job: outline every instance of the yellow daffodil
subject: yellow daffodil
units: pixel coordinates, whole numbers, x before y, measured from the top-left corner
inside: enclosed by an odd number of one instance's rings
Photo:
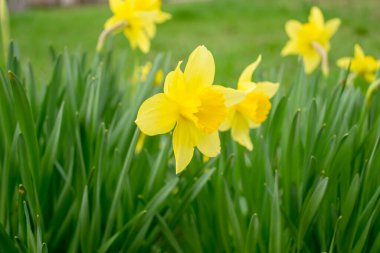
[[[150,72],[152,67],[152,63],[151,62],[147,62],[146,64],[141,67],[140,71],[140,75],[141,81],[145,81],[147,79],[149,72]],[[156,72],[155,77],[153,83],[155,85],[159,85],[162,83],[163,77],[163,73],[162,69],[160,69]]]
[[[150,48],[150,40],[155,36],[156,30],[156,24],[163,23],[171,17],[170,14],[161,11],[161,0],[109,0],[111,11],[113,12],[113,16],[106,21],[104,30],[99,39],[98,46],[98,51],[102,48],[104,41],[108,34],[112,33],[123,32],[130,42],[132,48],[138,47],[142,52],[147,53]]]
[[[215,63],[212,55],[205,46],[200,46],[193,51],[190,56],[183,73],[180,67],[181,62],[177,65],[176,69],[167,75],[164,84],[164,92],[155,95],[144,102],[139,109],[137,116],[136,123],[143,133],[150,136],[167,133],[174,129],[172,140],[176,164],[176,172],[178,173],[184,170],[191,161],[195,147],[197,147],[201,153],[209,157],[214,157],[218,155],[220,151],[220,143],[218,131],[219,126],[225,119],[227,112],[227,107],[239,102],[243,97],[242,93],[229,88],[213,85],[215,69]]]
[[[323,74],[328,75],[328,60],[327,55],[330,48],[330,39],[336,32],[340,25],[340,21],[337,17],[326,22],[321,11],[318,7],[312,7],[309,18],[307,23],[303,24],[295,20],[291,20],[286,23],[285,29],[288,36],[289,40],[283,49],[281,53],[283,56],[290,55],[299,55],[302,57],[304,64],[306,73],[309,74],[313,72],[321,62]]]
[[[357,43],[354,48],[354,58],[348,57],[343,57],[337,61],[337,65],[341,68],[345,69],[349,69],[355,75],[352,77],[361,76],[368,82],[371,83],[375,80],[375,75],[380,66],[380,61],[371,56],[365,55],[361,47]]]
[[[270,98],[275,95],[279,87],[279,83],[263,82],[252,82],[252,75],[262,60],[260,55],[257,60],[246,68],[241,75],[238,82],[238,91],[241,91],[245,93],[244,99],[240,102],[229,108],[227,117],[225,122],[221,125],[220,130],[224,131],[231,129],[232,138],[241,145],[245,146],[248,150],[252,150],[253,146],[249,134],[250,128],[257,128],[265,121],[271,108]]]

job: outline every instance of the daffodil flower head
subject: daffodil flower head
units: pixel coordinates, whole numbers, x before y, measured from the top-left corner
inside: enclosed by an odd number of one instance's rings
[[[350,77],[355,77],[360,76],[364,78],[368,83],[372,83],[375,79],[376,72],[380,66],[380,61],[371,56],[365,54],[363,50],[357,43],[354,48],[354,57],[343,57],[337,61],[337,65],[341,68],[347,70],[349,69],[353,75]]]
[[[324,17],[321,11],[318,7],[312,7],[307,23],[303,24],[295,20],[290,20],[286,23],[285,28],[287,34],[290,39],[280,53],[284,56],[291,55],[298,55],[302,57],[306,73],[310,75],[321,63],[323,72],[326,76],[328,73],[328,53],[330,49],[330,39],[336,32],[340,25],[340,19],[335,18],[325,22]]]
[[[114,15],[105,22],[105,34],[110,32],[113,33],[123,32],[130,42],[132,48],[138,47],[142,52],[147,53],[150,49],[150,40],[155,36],[156,30],[156,25],[164,22],[171,18],[170,14],[161,11],[161,0],[109,0],[110,8]],[[105,36],[101,36],[98,45],[98,49],[99,51],[102,47]]]
[[[279,87],[279,83],[265,82],[252,82],[252,75],[262,60],[260,55],[257,60],[246,68],[241,75],[238,82],[238,91],[244,92],[245,96],[240,102],[229,108],[225,122],[221,125],[220,130],[225,131],[231,129],[231,134],[233,139],[240,144],[244,146],[249,150],[253,150],[253,145],[251,141],[249,132],[251,128],[257,128],[266,120],[271,108],[270,98],[274,96],[277,92]]]
[[[140,79],[141,81],[145,81],[147,79],[148,75],[152,68],[152,63],[150,62],[148,62],[141,67],[140,68]],[[163,71],[164,70],[160,69],[156,72],[153,83],[155,85],[159,85],[162,83],[163,77]]]
[[[176,165],[176,172],[178,173],[184,170],[191,161],[195,146],[203,154],[209,157],[214,157],[218,155],[220,151],[220,143],[218,131],[219,127],[224,120],[227,114],[227,106],[231,106],[241,101],[245,97],[243,93],[227,88],[221,86],[213,85],[215,70],[215,66],[214,59],[210,51],[204,46],[200,46],[193,51],[190,56],[186,65],[184,72],[180,69],[181,61],[177,66],[175,70],[169,73],[166,77],[164,85],[164,92],[157,94],[143,102],[138,112],[136,121],[135,122],[143,133],[150,136],[167,133],[174,129],[172,140]]]

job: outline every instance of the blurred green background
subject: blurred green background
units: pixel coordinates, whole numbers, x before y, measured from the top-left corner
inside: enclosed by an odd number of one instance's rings
[[[180,60],[185,60],[191,51],[200,44],[204,44],[213,52],[216,62],[216,82],[233,85],[243,68],[256,59],[258,54],[263,54],[263,63],[260,70],[264,73],[270,73],[272,77],[282,69],[290,77],[296,65],[286,62],[296,62],[298,57],[290,57],[282,58],[279,54],[287,39],[284,29],[285,22],[290,19],[296,19],[302,22],[306,21],[311,5],[317,5],[321,7],[327,20],[338,16],[343,21],[338,33],[332,38],[332,48],[330,54],[330,68],[334,70],[336,59],[342,56],[352,55],[354,43],[360,43],[367,53],[378,56],[380,51],[380,34],[378,30],[380,19],[379,11],[380,1],[365,0],[313,1],[258,1],[236,0],[200,1],[187,0],[178,2],[168,1],[163,5],[163,10],[171,13],[173,17],[170,21],[158,26],[157,35],[152,42],[152,50],[147,56],[140,54],[141,61],[152,58],[159,52],[170,52],[172,56],[172,64]],[[52,45],[58,52],[62,52],[66,46],[70,51],[80,50],[87,52],[90,60],[94,54],[98,36],[101,33],[105,20],[112,14],[107,5],[95,5],[79,7],[31,9],[11,14],[11,37],[18,42],[22,59],[29,59],[36,67],[37,76],[44,77],[52,68],[48,53],[48,46]],[[116,56],[125,57],[121,52],[129,48],[129,44],[124,35],[120,34],[114,39]]]

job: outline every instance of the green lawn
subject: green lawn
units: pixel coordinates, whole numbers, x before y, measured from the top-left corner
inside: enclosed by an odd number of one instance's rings
[[[233,83],[237,78],[242,69],[256,58],[258,54],[262,54],[264,58],[262,69],[276,71],[287,62],[297,62],[296,57],[282,58],[279,54],[287,39],[284,30],[284,23],[291,18],[305,21],[311,5],[294,1],[290,4],[286,2],[270,1],[264,4],[257,1],[229,1],[225,0],[180,4],[167,3],[163,8],[174,16],[172,20],[158,27],[157,37],[152,41],[152,52],[147,56],[151,58],[160,51],[171,52],[173,59],[172,64],[185,58],[197,45],[204,44],[214,53],[217,67],[217,82],[227,81]],[[23,59],[29,59],[39,67],[38,72],[48,74],[51,67],[47,49],[50,44],[60,52],[66,47],[71,51],[79,49],[88,52],[90,56],[94,54],[97,38],[102,29],[104,21],[112,14],[107,6],[87,6],[82,8],[32,10],[13,14],[11,18],[12,37],[18,42]],[[359,42],[368,53],[376,54],[380,49],[380,33],[377,32],[380,21],[380,16],[376,14],[380,4],[368,1],[366,5],[355,5],[350,1],[345,5],[340,1],[336,4],[321,4],[327,18],[340,17],[343,24],[332,41],[332,49],[329,64],[334,65],[335,60],[339,57],[352,54],[354,42]],[[116,48],[118,53],[129,47],[128,41],[121,34],[116,37]]]

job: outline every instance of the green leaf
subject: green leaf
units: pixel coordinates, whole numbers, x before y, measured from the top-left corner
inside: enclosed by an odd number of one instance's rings
[[[174,224],[178,221],[185,210],[196,197],[200,192],[206,184],[209,179],[215,171],[217,169],[213,168],[209,170],[206,170],[203,174],[192,186],[184,195],[180,205],[175,214],[174,213],[173,224]]]
[[[328,185],[328,178],[323,178],[323,179],[319,181],[315,188],[314,192],[310,192],[310,194],[306,199],[303,205],[301,215],[299,226],[298,236],[297,241],[298,249],[301,249],[301,247],[303,243],[303,239],[305,235],[306,231],[310,229],[310,225],[316,214],[320,206]]]
[[[281,222],[280,201],[278,185],[278,175],[276,172],[273,192],[271,210],[270,226],[269,241],[269,252],[277,252],[277,253],[281,252],[281,246],[282,244],[281,239],[282,237]]]
[[[0,249],[1,249],[5,252],[14,253],[18,253],[18,251],[14,243],[9,236],[5,230],[2,224],[0,222]]]
[[[245,242],[244,252],[247,253],[252,252],[256,252],[257,245],[259,238],[260,233],[259,226],[259,221],[258,216],[256,213],[252,215],[248,228],[247,236]]]
[[[123,188],[124,183],[128,174],[132,161],[134,153],[140,131],[136,129],[130,146],[126,157],[117,183],[115,192],[112,199],[111,206],[108,216],[105,230],[103,239],[103,243],[107,238],[108,240],[109,235],[114,224],[113,224],[116,217],[117,206],[118,206]]]
[[[157,214],[156,217],[159,223],[161,230],[163,234],[166,238],[174,251],[175,252],[179,253],[184,252],[181,248],[180,245],[176,239],[175,235],[173,233],[170,229],[168,225],[165,221],[161,216]]]
[[[340,231],[344,232],[350,220],[351,216],[352,213],[355,207],[357,198],[359,194],[361,183],[361,182],[360,178],[358,174],[356,174],[351,183],[351,184],[341,208],[342,212],[341,213],[342,219],[340,227]],[[343,236],[346,233],[342,233]],[[345,238],[340,238],[343,239]]]
[[[38,185],[38,181],[39,155],[39,147],[38,145],[34,119],[33,118],[33,114],[29,103],[26,95],[24,87],[14,74],[10,70],[8,73],[10,82],[11,82],[12,91],[14,98],[14,107],[21,132],[24,134],[25,139],[28,150],[28,162],[30,165],[32,176]]]

